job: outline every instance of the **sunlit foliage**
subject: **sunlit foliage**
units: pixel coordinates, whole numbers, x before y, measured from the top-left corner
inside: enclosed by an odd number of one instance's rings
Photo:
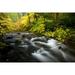
[[[72,14],[68,13],[36,13],[30,12],[32,13],[0,13],[0,35],[8,32],[19,32],[17,31],[22,32],[22,31],[25,32],[31,32],[40,36],[40,35],[44,35],[44,36],[48,37],[52,38],[51,37],[56,39],[62,42],[64,42],[66,39],[71,38],[73,37],[70,35],[75,35],[75,32],[73,33],[71,32],[75,31],[74,27],[75,27],[75,14],[73,13],[74,14],[70,13]]]
[[[69,38],[70,34],[70,30],[69,29],[57,28],[54,33],[54,37],[58,40],[64,42],[65,39]]]
[[[6,15],[8,14],[1,13],[0,16],[0,34],[2,34],[8,32],[14,31],[15,27],[14,23],[11,18]]]

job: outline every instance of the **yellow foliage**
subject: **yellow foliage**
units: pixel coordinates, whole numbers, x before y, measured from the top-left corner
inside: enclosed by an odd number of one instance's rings
[[[34,18],[35,14],[36,13],[29,13],[30,22],[33,22],[35,20],[35,16]]]
[[[18,20],[15,24],[17,26],[16,30],[21,30],[19,31],[23,30],[22,31],[27,29],[29,26],[29,16],[27,15],[22,17],[20,17],[22,18]]]
[[[27,25],[29,21],[29,17],[27,16],[23,16],[20,21],[21,23],[22,24]]]
[[[46,32],[43,34],[47,37],[54,37],[54,32],[48,31],[50,32]]]
[[[11,18],[7,17],[9,18],[5,18],[1,20],[0,21],[1,25],[0,23],[0,33],[4,33],[14,31],[15,27],[14,23]]]
[[[45,30],[45,24],[39,24],[41,25],[36,26],[38,25],[33,26],[30,31],[34,33],[41,34],[43,34]]]
[[[38,27],[38,31],[41,33],[45,31],[45,24],[40,24]]]
[[[64,42],[64,40],[70,36],[69,32],[71,31],[68,29],[64,29],[61,27],[59,28],[57,28],[54,33],[54,37],[58,40],[62,42]]]

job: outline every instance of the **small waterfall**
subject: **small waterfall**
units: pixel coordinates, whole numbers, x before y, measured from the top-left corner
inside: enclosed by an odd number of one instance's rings
[[[55,61],[53,62],[58,61],[75,61],[75,57],[74,57],[70,54],[66,52],[67,50],[67,46],[64,45],[60,43],[56,40],[52,39],[50,39],[46,42],[48,43],[40,42],[37,41],[37,43],[42,44],[44,48],[44,46],[44,45],[48,47],[50,48],[47,48],[46,50],[43,48],[41,48],[36,52],[32,54],[32,55],[41,61]],[[51,47],[49,47],[49,46],[50,46]],[[64,49],[64,50],[63,51],[63,49]]]
[[[14,54],[12,54],[12,59],[14,58],[15,60],[13,61],[17,60],[15,58],[19,59],[21,62],[21,58],[20,60],[21,57],[21,55],[23,60],[22,61],[33,61],[34,58],[34,61],[39,60],[37,61],[46,62],[58,62],[65,61],[63,62],[67,61],[71,62],[69,61],[75,61],[75,57],[71,54],[71,51],[75,51],[69,48],[65,45],[54,39],[48,39],[45,37],[35,37],[37,36],[33,37],[31,33],[25,33],[19,32],[21,33],[10,33],[6,34],[4,38],[3,38],[6,43],[13,47],[12,51]],[[5,59],[9,61],[10,59],[11,61],[11,58],[7,58],[9,59]],[[10,53],[11,53],[10,51],[9,53],[10,57],[11,55]],[[11,50],[12,49],[8,50],[11,51]],[[18,55],[19,57],[17,57]],[[16,44],[17,43],[19,44]]]

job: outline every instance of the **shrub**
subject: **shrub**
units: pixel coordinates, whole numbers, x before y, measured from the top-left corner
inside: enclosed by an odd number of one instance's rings
[[[63,42],[68,38],[70,37],[70,29],[67,28],[65,29],[61,27],[57,28],[56,29],[56,30],[52,32],[52,31],[45,32],[43,35],[50,38],[54,38],[62,42]]]
[[[39,25],[35,25],[29,30],[32,32],[36,34],[42,35],[45,31],[45,24],[41,24]]]
[[[45,19],[45,29],[48,33],[48,31],[53,31],[54,29],[54,21],[49,19]]]
[[[57,28],[54,33],[54,37],[58,40],[62,42],[64,42],[64,40],[68,38],[70,35],[70,30],[66,28],[67,29],[63,29],[62,27],[58,28]]]
[[[43,35],[49,38],[54,37],[54,32],[48,31],[49,32],[45,32]]]
[[[12,20],[12,18],[11,20],[8,16],[7,18],[0,19],[0,34],[4,34],[5,33],[14,31],[15,27],[14,22]]]
[[[75,49],[75,29],[71,28],[73,29],[70,29],[70,37],[69,35],[67,39],[65,39],[64,43],[71,47]]]
[[[29,25],[29,17],[27,16],[23,16],[22,18],[21,16],[21,20],[20,18],[16,23],[17,28],[16,31],[20,30],[18,31],[24,31],[28,29]]]

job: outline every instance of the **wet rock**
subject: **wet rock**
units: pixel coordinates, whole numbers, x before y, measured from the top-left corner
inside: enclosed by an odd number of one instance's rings
[[[15,32],[17,33],[7,33],[3,38],[5,44],[6,44],[8,45],[1,50],[0,51],[0,61],[11,62],[28,62],[26,61],[30,62],[34,62],[32,61],[37,62],[37,61],[46,62],[61,62],[66,61],[70,62],[71,61],[75,61],[75,55],[73,54],[72,56],[72,53],[74,53],[73,50],[69,48],[65,45],[56,40],[49,38],[49,39],[43,36],[42,37],[38,37],[35,35],[31,33],[19,32]]]

